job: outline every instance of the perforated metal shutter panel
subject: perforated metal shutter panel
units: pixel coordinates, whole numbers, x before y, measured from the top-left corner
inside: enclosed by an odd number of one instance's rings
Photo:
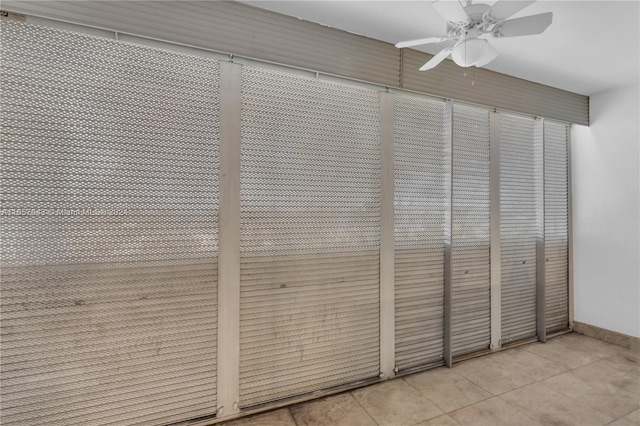
[[[398,86],[400,79],[400,50],[387,43],[304,20],[233,1],[118,1],[11,1],[3,0],[3,9],[70,22],[75,22],[101,28],[225,52],[252,58],[330,73],[391,86]]]
[[[1,24],[2,119],[2,312],[2,425],[165,424],[216,413],[216,353],[218,113],[218,64],[212,60],[3,20]]]
[[[546,287],[545,291],[546,303],[545,315],[547,331],[553,331],[568,328],[568,312],[568,175],[567,126],[563,124],[545,122],[544,129],[544,182],[545,204],[545,273]]]
[[[444,239],[445,213],[445,155],[444,102],[408,95],[396,95],[394,99],[394,129],[395,135],[394,150],[395,200],[394,204],[395,240],[395,336],[396,366],[401,369],[442,362],[443,358]]]
[[[501,264],[502,344],[536,336],[536,196],[534,160],[534,120],[510,115],[501,115],[499,125],[500,149],[500,222]]]
[[[378,92],[365,88],[266,69],[244,66],[242,93],[241,205],[240,406],[247,407],[379,375],[379,279],[380,157],[379,99]]]
[[[457,356],[489,348],[490,342],[490,164],[490,146],[489,113],[487,109],[460,104],[454,104],[453,119],[452,248],[452,355]]]

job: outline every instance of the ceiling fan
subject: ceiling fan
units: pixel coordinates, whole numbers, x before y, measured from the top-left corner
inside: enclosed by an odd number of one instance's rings
[[[479,67],[485,66],[497,57],[497,53],[486,39],[491,38],[498,38],[542,34],[552,22],[553,12],[544,13],[513,19],[507,19],[536,1],[520,1],[500,0],[492,6],[480,3],[472,4],[470,0],[439,0],[432,5],[442,17],[447,20],[447,35],[400,42],[396,44],[397,49],[447,41],[456,42],[442,50],[420,68],[420,72],[434,68],[450,55],[456,64],[462,67],[474,66]]]

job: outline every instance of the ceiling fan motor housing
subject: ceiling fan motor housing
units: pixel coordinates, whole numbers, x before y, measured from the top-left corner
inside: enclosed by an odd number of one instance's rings
[[[457,25],[450,23],[449,34],[454,34],[458,41],[452,50],[451,57],[456,64],[462,67],[468,67],[477,65],[487,52],[488,48],[488,41],[477,38],[481,35],[488,32],[485,28],[485,22],[484,17],[490,9],[490,6],[486,4],[472,4],[463,8],[469,17],[469,22]]]

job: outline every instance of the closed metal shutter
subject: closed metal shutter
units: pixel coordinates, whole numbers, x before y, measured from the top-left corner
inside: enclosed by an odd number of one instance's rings
[[[569,328],[568,289],[568,148],[567,125],[547,121],[544,125],[544,165],[545,223],[545,279],[546,283],[545,294],[546,303],[545,314],[546,327],[548,332]]]
[[[499,130],[500,140],[500,229],[501,255],[501,292],[502,344],[535,336],[536,332],[536,182],[534,163],[534,120],[526,118],[502,114],[500,118]]]
[[[483,108],[454,103],[453,118],[452,247],[451,271],[452,277],[452,356],[457,356],[489,348],[490,342],[490,167],[490,143],[489,110]]]
[[[117,41],[2,20],[2,98],[1,105],[2,143],[2,349],[2,425],[166,424],[215,414],[216,396],[218,125],[218,64],[214,60],[128,44]]]
[[[444,268],[445,186],[447,176],[445,172],[445,145],[449,145],[444,126],[445,103],[416,96],[396,95],[394,117],[395,145],[394,161],[395,187],[394,199],[395,241],[395,339],[396,365],[400,370],[418,366],[443,362],[443,328]]]
[[[240,370],[240,406],[246,407],[380,375],[379,358],[380,136],[378,92],[367,88],[267,69],[244,66],[242,79],[241,218]]]

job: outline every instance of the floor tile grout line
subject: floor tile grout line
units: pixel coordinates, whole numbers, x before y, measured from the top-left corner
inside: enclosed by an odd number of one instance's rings
[[[494,394],[494,392],[486,388],[479,383],[477,383],[477,382],[452,369],[455,373],[479,387],[490,394],[491,394],[491,397],[495,397],[499,395]],[[484,355],[486,356],[466,361],[472,361],[484,359],[488,360],[489,358],[492,354],[491,354]],[[489,399],[491,398],[487,398],[485,399]]]
[[[548,361],[554,362],[558,364],[562,365],[566,367],[571,371],[600,361],[608,357],[601,357],[597,355],[594,355],[598,358],[596,359],[588,362],[584,364],[582,364],[576,367],[570,367],[569,365],[562,363],[543,355],[535,353],[536,352],[526,351],[532,354],[536,355]],[[617,354],[617,353],[613,355],[610,356],[613,356]]]
[[[594,353],[589,348],[583,349],[574,349],[571,344],[567,347],[575,352],[593,356],[594,358],[587,362],[573,367],[564,363],[557,361],[558,357],[553,358],[548,354],[541,354],[530,350],[536,344],[522,345],[522,350],[528,354],[559,366],[566,370],[543,377],[536,377],[519,370],[516,365],[510,365],[509,352],[505,351],[500,353],[508,357],[496,361],[495,357],[498,353],[488,354],[476,360],[485,359],[493,366],[500,368],[504,366],[513,367],[519,372],[529,378],[532,382],[521,385],[507,391],[496,394],[479,383],[465,376],[454,368],[450,369],[457,376],[484,391],[489,396],[459,407],[449,412],[445,411],[435,402],[408,381],[407,378],[415,375],[431,373],[439,368],[433,368],[393,379],[400,379],[411,389],[439,410],[442,413],[426,421],[445,416],[457,423],[450,415],[468,407],[494,398],[498,398],[512,408],[534,420],[533,416],[503,398],[505,394],[536,384],[540,385],[552,392],[556,392],[569,400],[576,406],[595,411],[600,415],[613,419],[604,424],[608,425],[631,414],[640,408],[636,407],[621,415],[617,416],[603,412],[559,390],[555,390],[552,386],[545,382],[566,373],[570,374],[579,369],[593,365],[601,361],[608,361],[612,363],[611,359],[620,355],[629,349],[605,341],[607,347],[611,347],[612,353],[605,355]],[[354,395],[355,389],[345,391],[367,415],[374,425],[380,426],[363,404]],[[300,426],[293,413],[292,406],[287,406],[286,410],[295,426]],[[465,360],[461,365],[475,360]],[[561,358],[571,360],[572,356]],[[601,352],[597,347],[595,352]],[[572,341],[568,339],[568,344]]]
[[[443,412],[443,415],[448,415],[448,414],[458,410],[486,400],[496,396],[492,392],[486,389],[464,376],[459,373],[452,368],[448,369],[461,378],[468,381],[475,386],[476,386],[485,392],[489,394],[489,396],[459,407],[454,410],[450,411],[446,411],[418,389],[409,382],[405,380],[406,383],[417,391],[435,406]],[[434,371],[437,369],[433,369],[415,373],[414,374],[420,374],[427,373],[430,371]],[[406,376],[402,377],[403,380],[409,377],[413,374]],[[438,367],[441,368],[447,368],[445,367]]]
[[[573,371],[575,369],[565,364],[559,362],[555,360],[552,360],[541,355],[537,354],[533,352],[527,351],[530,354],[538,357],[548,362],[551,362],[561,367],[567,369],[558,373],[545,377],[539,379],[529,376],[534,379],[534,383],[540,383],[545,380]],[[523,387],[528,385],[524,385]]]
[[[473,403],[460,407],[455,410],[451,411],[451,413],[463,408],[467,407],[494,397],[500,397],[506,393],[538,383],[546,387],[548,387],[542,382],[551,378],[567,373],[569,373],[577,369],[600,361],[614,356],[622,352],[624,348],[611,355],[605,357],[601,357],[597,355],[597,359],[594,360],[576,367],[572,367],[540,354],[525,349],[528,345],[523,345],[521,348],[531,355],[538,357],[548,362],[551,362],[561,367],[567,369],[555,374],[540,378],[529,375],[525,372],[521,372],[523,375],[532,380],[532,382],[518,386],[507,391],[496,394],[475,381],[452,369],[453,372],[459,376],[477,386],[491,395],[487,398],[482,399]],[[417,391],[444,413],[449,414],[416,388],[412,386],[407,380],[404,381]],[[485,357],[477,358],[478,359],[484,358],[492,361],[491,356],[496,354],[487,354]],[[574,401],[576,400],[561,392],[558,392]],[[609,416],[607,414],[598,411],[598,413]],[[508,354],[506,350],[503,354]],[[516,407],[515,407],[519,411],[523,411]],[[506,402],[503,398],[500,399]],[[528,417],[532,417],[529,414]],[[513,407],[510,403],[509,405]]]
[[[287,406],[289,407],[286,407],[289,414],[295,425],[296,426],[300,426],[297,421],[291,410],[291,406]]]
[[[379,426],[379,424],[372,415],[360,402],[355,396],[353,393],[353,390],[347,392],[350,394],[350,395],[356,402],[365,412],[377,426]],[[369,386],[360,389],[363,389],[374,385],[369,385]]]
[[[516,387],[507,391],[496,394],[490,390],[485,388],[481,384],[476,382],[460,373],[454,370],[458,375],[474,384],[492,395],[492,397],[497,397],[505,394],[512,391],[531,385],[535,383],[540,383],[544,380],[572,371],[573,369],[566,365],[553,361],[534,353],[528,352],[533,355],[537,356],[546,361],[555,363],[562,367],[566,367],[568,369],[556,374],[539,379],[522,372],[521,373],[533,381]],[[485,359],[489,360],[491,355],[494,355],[489,353]],[[501,352],[504,354],[508,352]]]
[[[616,420],[621,419],[629,415],[638,410],[640,410],[640,406],[633,409],[622,416],[618,418],[616,418]]]
[[[543,386],[568,398],[582,406],[586,407],[606,416],[615,418],[610,422],[606,424],[608,424],[629,414],[639,408],[633,409],[622,417],[618,417],[612,416],[597,409],[586,405],[573,397],[565,393],[560,390],[553,389],[541,380],[539,383]],[[602,358],[592,362],[588,363],[567,371],[544,379],[544,381],[561,375],[566,373],[570,373],[580,368],[588,366],[607,359],[608,358]],[[614,354],[610,356],[615,356]]]
[[[538,380],[534,381],[534,383],[541,383],[546,380],[559,376],[563,374],[569,373],[573,371],[575,369],[568,368],[567,370],[554,374],[551,375]]]
[[[516,410],[516,412],[520,413],[533,420],[537,423],[541,424],[541,422],[530,414],[519,407],[515,406],[508,401],[501,397],[505,394],[509,392],[506,392],[502,394],[493,397],[500,399],[500,400]],[[532,383],[524,386],[528,386],[530,385],[534,383]],[[513,389],[516,390],[518,389]]]
[[[406,380],[404,378],[409,376],[405,376],[400,378],[402,380],[410,387],[416,391],[420,395],[426,399],[437,408],[444,414],[446,414],[446,411],[444,410],[433,401],[430,399],[419,390]],[[426,373],[430,370],[428,370],[423,373]],[[417,424],[421,422],[416,423]]]
[[[541,379],[536,379],[528,375],[526,376],[534,381],[524,384],[515,388],[496,394],[490,390],[484,387],[480,384],[456,371],[451,369],[455,374],[486,392],[489,396],[459,407],[454,410],[448,412],[439,406],[432,400],[430,399],[407,381],[405,380],[406,383],[418,392],[438,408],[446,415],[481,402],[494,398],[499,397],[507,393],[539,382],[553,376],[546,377]],[[486,357],[487,360],[493,354],[489,354]],[[564,371],[558,374],[562,374],[568,371]],[[424,371],[423,373],[428,373],[428,371]],[[415,374],[421,374],[420,372]],[[402,378],[405,379],[407,376]]]
[[[345,411],[339,419],[336,420],[339,422],[350,412],[347,410],[346,410]],[[349,392],[348,395],[351,399],[353,399],[356,404],[359,405],[359,404],[353,395]],[[338,394],[337,394],[334,396],[343,395],[343,393],[342,393]],[[365,413],[369,416],[368,411],[367,413],[365,409]],[[375,421],[374,422],[375,424]]]
[[[464,376],[460,373],[454,369],[452,368],[451,370],[460,377],[466,380],[467,380],[474,385],[478,387],[489,394],[491,395],[488,397],[464,406],[450,412],[458,411],[457,410],[459,409],[468,407],[479,402],[485,401],[491,398],[496,396],[489,390],[481,386],[477,383],[470,379]]]
[[[573,368],[569,366],[550,359],[534,352],[526,351],[541,358],[567,368],[567,370],[561,372],[544,378],[538,379],[528,376],[534,379],[534,382],[518,387],[506,392],[504,392],[496,396],[509,405],[531,418],[538,421],[526,412],[513,405],[502,397],[504,394],[536,384],[543,386],[568,398],[580,406],[590,409],[608,417],[612,417],[607,414],[586,405],[568,395],[564,394],[563,392],[552,389],[543,382],[547,380],[573,371],[577,369],[600,361],[616,354],[605,357],[599,357],[595,360]],[[615,417],[613,420],[607,423],[607,425],[617,420]],[[527,346],[526,344],[523,349]]]
[[[611,421],[615,421],[617,418],[606,413],[604,413],[598,410],[597,409],[585,404],[570,396],[565,394],[562,392],[558,390],[553,389],[545,384],[541,383],[539,384],[543,386],[550,390],[568,398],[573,401],[577,405],[594,411],[600,414],[608,417],[612,417],[614,419]],[[604,423],[607,424],[609,423]]]
[[[594,408],[590,407],[570,396],[560,391],[556,391],[544,383],[543,382],[554,377],[556,377],[566,373],[570,373],[580,368],[608,359],[621,353],[623,351],[619,351],[611,355],[605,356],[596,355],[597,359],[586,363],[576,367],[571,367],[534,352],[526,351],[547,361],[552,362],[566,368],[566,370],[550,376],[538,379],[534,377],[526,375],[533,380],[533,382],[523,385],[497,395],[487,389],[494,397],[498,397],[503,401],[520,411],[523,411],[514,406],[501,397],[505,394],[534,384],[539,384],[568,398],[576,403],[580,406],[588,408],[602,415],[609,417],[614,417],[612,421],[607,423],[608,424],[624,416],[617,418]],[[481,385],[466,377],[460,373],[456,372],[461,376],[481,387]],[[625,414],[625,416],[635,411],[635,409]],[[486,359],[490,359],[491,354],[489,354]],[[522,412],[530,417],[532,416],[524,412]],[[523,348],[529,345],[524,345]]]
[[[366,414],[372,421],[376,426],[380,426],[373,417],[352,393],[354,391],[346,390],[346,391],[325,397],[330,398],[336,396],[345,394],[350,396],[357,405],[363,409]],[[298,422],[295,417],[291,411],[292,406],[288,407],[287,408],[296,426],[302,426]],[[312,403],[317,400],[310,400],[301,403],[299,403],[303,405],[307,404]],[[367,386],[363,388],[365,388],[373,385]]]
[[[379,424],[373,416],[358,400],[353,393],[353,391],[349,391],[350,396],[353,398],[358,405],[359,406],[360,406],[367,415],[373,422],[376,426],[379,426]],[[370,385],[368,386],[372,386],[374,385]]]
[[[492,364],[497,367],[501,370],[504,370],[503,366],[500,362],[495,360],[496,359],[491,359]],[[525,372],[523,371],[517,370],[518,372],[519,373],[536,382],[537,380],[535,377],[531,376]],[[506,356],[510,354],[507,352],[501,352],[500,355]],[[519,387],[525,386],[528,385],[526,384]],[[548,362],[550,360],[544,359]],[[498,355],[498,354],[497,352],[496,355]]]
[[[610,425],[615,422],[628,416],[636,411],[640,410],[640,407],[633,409],[629,412],[627,413],[623,416],[616,418],[615,418],[611,421],[605,424],[604,426]]]

